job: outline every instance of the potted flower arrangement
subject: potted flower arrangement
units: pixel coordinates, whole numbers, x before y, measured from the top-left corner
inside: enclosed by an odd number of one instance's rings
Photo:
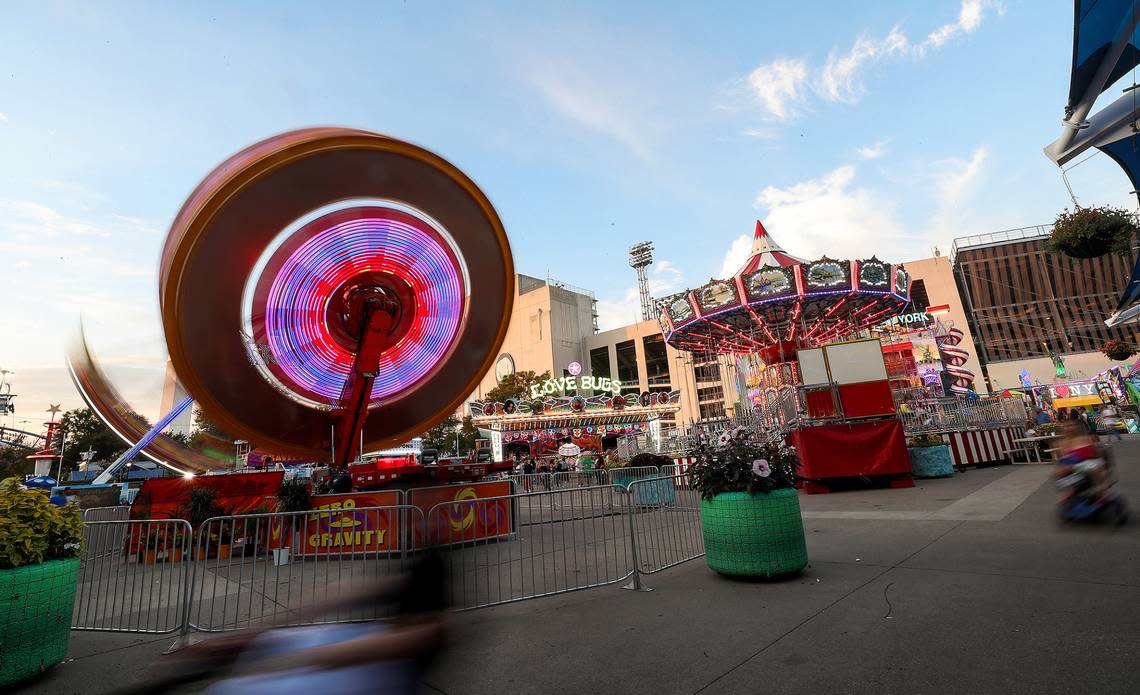
[[[1131,251],[1132,239],[1137,230],[1136,222],[1131,212],[1122,208],[1104,207],[1078,208],[1071,213],[1066,209],[1057,216],[1051,236],[1045,243],[1046,251],[1053,254],[1061,254],[1080,259],[1095,258],[1111,252],[1120,255],[1128,255]]]
[[[937,435],[918,435],[909,439],[907,447],[910,460],[913,478],[936,478],[953,476],[954,468],[949,446]]]
[[[280,514],[293,514],[285,520],[279,517],[274,517],[271,527],[271,546],[275,565],[288,565],[294,533],[304,521],[305,515],[298,513],[309,511],[312,505],[308,481],[298,478],[283,479],[277,494],[276,512]]]
[[[1121,361],[1126,360],[1137,354],[1137,349],[1135,345],[1124,341],[1114,339],[1108,341],[1102,346],[1101,351],[1108,358],[1115,361]]]
[[[196,545],[195,558],[202,561],[208,557],[217,557],[219,553],[218,528],[214,526],[207,526],[206,521],[214,517],[221,516],[225,513],[216,500],[217,494],[215,489],[204,487],[194,487],[189,490],[187,498],[177,511],[177,516],[188,521],[195,535]]]
[[[0,687],[34,675],[63,660],[68,650],[71,618],[77,583],[82,536],[82,522],[78,509],[72,505],[63,508],[52,505],[42,491],[24,489],[16,478],[9,478],[0,483]]]
[[[799,462],[794,448],[783,444],[757,441],[749,431],[739,428],[735,431],[722,433],[714,446],[703,446],[696,451],[696,460],[688,469],[689,480],[701,496],[700,513],[708,566],[713,570],[726,575],[773,577],[797,573],[808,563],[802,518],[795,484]]]

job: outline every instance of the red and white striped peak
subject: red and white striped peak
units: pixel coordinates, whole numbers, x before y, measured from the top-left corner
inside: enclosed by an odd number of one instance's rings
[[[763,267],[782,266],[789,266],[804,263],[803,259],[792,256],[784,251],[774,240],[758,219],[756,223],[755,234],[749,258],[737,274],[741,275],[753,272]]]

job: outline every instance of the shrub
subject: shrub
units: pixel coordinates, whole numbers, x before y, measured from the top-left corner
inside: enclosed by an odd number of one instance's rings
[[[1111,252],[1124,256],[1130,255],[1133,237],[1138,228],[1132,213],[1125,209],[1108,206],[1103,207],[1079,208],[1070,213],[1066,208],[1056,218],[1051,235],[1044,245],[1046,251],[1053,254],[1061,254],[1080,259],[1095,258]]]
[[[78,556],[81,550],[82,538],[82,520],[78,508],[74,505],[58,507],[50,502],[45,492],[23,488],[17,478],[9,478],[0,483],[0,568],[12,568],[41,563],[45,561]]]
[[[284,513],[310,511],[311,507],[311,499],[308,482],[300,478],[289,478],[283,480],[277,494],[278,503],[276,511]]]
[[[659,467],[673,464],[673,460],[665,456],[649,453],[641,453],[632,457],[628,463],[628,467],[639,467],[648,466]]]
[[[930,447],[944,445],[945,441],[938,435],[928,434],[917,435],[909,439],[908,446],[912,448]]]
[[[1115,361],[1121,361],[1126,360],[1137,354],[1137,347],[1129,343],[1119,340],[1109,340],[1102,346],[1101,351],[1108,358]]]

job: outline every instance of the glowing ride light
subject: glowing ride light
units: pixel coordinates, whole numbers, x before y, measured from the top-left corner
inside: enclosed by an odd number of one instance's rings
[[[447,355],[458,335],[467,306],[466,273],[445,230],[417,211],[380,201],[345,201],[351,206],[335,205],[299,220],[279,235],[278,243],[267,248],[247,286],[243,303],[246,330],[257,344],[267,344],[268,351],[251,350],[250,357],[262,372],[287,395],[310,406],[323,409],[336,406],[355,357],[354,347],[332,311],[337,295],[348,288],[379,283],[409,301],[392,342],[382,353],[370,396],[371,404],[404,394],[433,370]]]

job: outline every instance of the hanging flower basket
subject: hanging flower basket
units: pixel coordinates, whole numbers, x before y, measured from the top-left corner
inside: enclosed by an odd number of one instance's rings
[[[1119,340],[1109,340],[1102,346],[1101,351],[1108,358],[1115,361],[1121,361],[1126,360],[1137,354],[1137,347],[1129,343]]]
[[[1046,252],[1082,259],[1094,258],[1110,253],[1126,256],[1131,253],[1132,240],[1138,228],[1133,214],[1124,209],[1104,205],[1103,207],[1079,208],[1071,212],[1066,209],[1057,216],[1051,236],[1045,243]]]

